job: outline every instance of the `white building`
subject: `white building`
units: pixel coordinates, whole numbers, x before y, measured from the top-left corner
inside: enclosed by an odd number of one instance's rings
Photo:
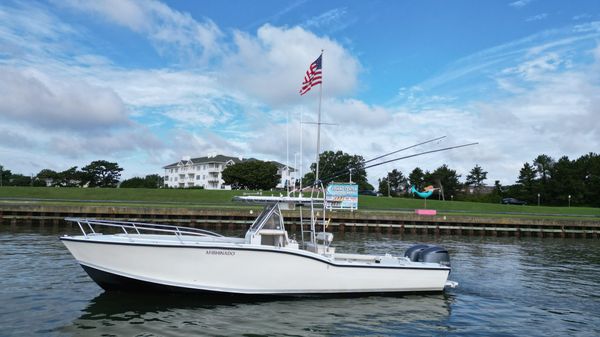
[[[230,185],[225,185],[222,179],[222,172],[225,167],[248,160],[257,160],[255,159],[246,159],[221,155],[209,156],[196,158],[184,157],[178,162],[162,167],[165,171],[164,176],[164,187],[180,188],[201,187],[205,189],[231,189]],[[280,182],[276,188],[284,188],[288,185],[292,187],[296,180],[295,173],[295,169],[274,161],[270,161],[278,167],[277,174],[281,176]]]

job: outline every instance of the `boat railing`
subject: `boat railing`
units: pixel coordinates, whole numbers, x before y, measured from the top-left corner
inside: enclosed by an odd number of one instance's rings
[[[180,226],[161,224],[153,224],[137,222],[113,220],[108,220],[81,218],[66,217],[64,221],[76,222],[86,239],[88,236],[102,234],[93,229],[97,226],[102,226],[106,227],[119,228],[128,236],[131,234],[147,234],[151,233],[172,234],[176,236],[181,243],[183,243],[183,236],[188,235],[194,236],[215,237],[223,237],[222,235],[207,230]]]

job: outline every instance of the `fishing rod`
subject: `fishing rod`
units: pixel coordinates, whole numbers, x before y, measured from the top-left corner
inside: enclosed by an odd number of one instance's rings
[[[405,159],[419,156],[427,154],[455,149],[465,147],[480,144],[477,142],[473,142],[475,143],[471,143],[454,146],[438,149],[427,151],[422,152],[397,158],[370,165],[363,167],[366,169],[378,166],[397,161]],[[319,181],[323,183],[329,182],[338,177],[347,174],[345,172]],[[316,185],[320,182],[314,182],[312,186]]]

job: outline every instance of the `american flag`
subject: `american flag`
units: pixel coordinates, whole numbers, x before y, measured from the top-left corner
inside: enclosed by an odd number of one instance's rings
[[[304,80],[302,84],[302,88],[300,90],[300,95],[306,94],[312,87],[322,83],[322,53],[310,66],[305,75]]]

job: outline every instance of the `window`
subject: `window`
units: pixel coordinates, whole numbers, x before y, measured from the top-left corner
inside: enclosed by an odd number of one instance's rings
[[[200,180],[201,176],[200,178],[200,175],[197,175],[196,178],[196,180]]]

